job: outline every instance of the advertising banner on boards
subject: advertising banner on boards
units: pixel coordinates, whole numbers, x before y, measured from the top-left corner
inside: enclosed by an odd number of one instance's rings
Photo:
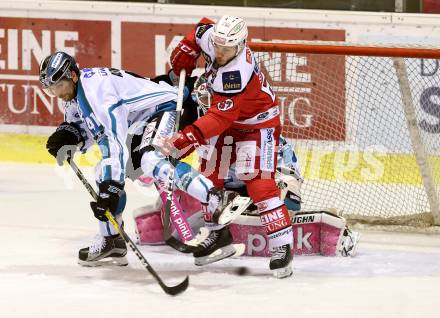
[[[2,18],[0,26],[0,109],[1,124],[54,126],[62,121],[62,101],[45,95],[39,86],[38,77],[39,62],[45,57],[56,50],[61,50],[74,56],[80,67],[111,67],[111,21],[76,20],[25,18]],[[305,139],[330,139],[343,140],[345,136],[345,104],[343,99],[336,106],[335,117],[342,119],[333,124],[340,133],[337,137],[317,133],[330,124],[322,110],[312,105],[329,94],[328,90],[337,88],[339,95],[343,95],[345,79],[343,63],[328,65],[327,74],[341,74],[338,84],[331,88],[323,82],[323,77],[310,66],[325,64],[325,57],[288,54],[277,55],[267,53],[260,66],[274,90],[286,115],[284,123],[286,130]],[[152,77],[166,73],[169,69],[169,56],[172,50],[177,44],[195,25],[189,24],[152,23],[120,21],[121,67],[147,77]],[[297,40],[345,41],[345,30],[339,30],[296,28],[249,27],[249,37],[251,41],[275,41],[284,42]],[[270,68],[279,67],[284,63],[290,63],[291,67],[280,72],[277,76],[273,76]],[[199,58],[199,67],[203,68],[203,59]],[[307,118],[313,118],[313,125]],[[293,96],[292,90],[296,92]]]

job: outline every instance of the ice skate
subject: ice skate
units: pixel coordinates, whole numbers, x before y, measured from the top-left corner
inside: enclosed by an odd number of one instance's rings
[[[117,235],[107,236],[106,237],[99,235],[96,236],[95,240],[91,246],[84,248],[80,249],[79,254],[79,259],[78,263],[83,266],[88,266],[93,267],[97,266],[110,265],[125,266],[129,264],[126,257],[127,251],[126,243],[118,233]]]
[[[357,251],[357,247],[360,237],[360,233],[349,229],[346,227],[342,236],[339,250],[341,255],[341,256],[348,257],[348,256],[352,257],[356,255]]]
[[[228,227],[223,227],[222,229],[216,230],[212,230],[206,238],[196,246],[196,250],[193,254],[195,258],[195,265],[200,266],[206,265],[223,259],[229,257],[233,256],[237,251],[232,243],[233,239]]]
[[[225,225],[230,223],[238,216],[246,210],[251,203],[250,198],[246,197],[241,197],[234,191],[225,190],[216,188],[213,189],[208,192],[208,206],[209,210],[213,213],[213,221],[218,224]]]
[[[284,278],[288,277],[292,275],[292,264],[291,266],[292,258],[291,248],[290,244],[286,244],[275,248],[271,251],[272,255],[270,261],[269,268],[273,271],[273,275],[278,278]]]

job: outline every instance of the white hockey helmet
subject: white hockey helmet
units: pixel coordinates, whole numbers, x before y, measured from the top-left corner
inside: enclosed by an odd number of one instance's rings
[[[237,47],[236,56],[240,53],[244,47],[248,35],[248,31],[247,26],[245,22],[242,18],[226,15],[225,15],[215,24],[213,30],[211,34],[211,41],[216,45],[220,46],[233,47]]]

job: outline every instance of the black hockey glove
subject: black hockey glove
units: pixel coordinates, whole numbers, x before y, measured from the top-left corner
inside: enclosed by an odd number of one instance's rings
[[[49,137],[47,142],[46,147],[49,153],[56,158],[58,165],[62,166],[64,161],[68,156],[70,151],[71,155],[73,155],[77,148],[84,145],[84,139],[81,134],[77,125],[73,123],[63,122],[58,127],[54,133]]]
[[[124,189],[124,184],[111,180],[105,181],[99,184],[99,195],[97,201],[90,202],[90,205],[96,218],[101,221],[108,221],[107,216],[106,218],[105,213],[108,209],[113,215],[116,213],[121,213],[125,206],[126,200],[126,195]]]

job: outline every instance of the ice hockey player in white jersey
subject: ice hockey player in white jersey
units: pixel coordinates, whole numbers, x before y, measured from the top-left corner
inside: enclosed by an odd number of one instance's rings
[[[88,266],[95,266],[109,263],[119,265],[127,265],[126,254],[128,248],[104,215],[108,209],[115,217],[119,224],[123,226],[122,215],[126,202],[125,181],[127,176],[134,178],[142,174],[152,177],[162,182],[166,182],[170,164],[162,154],[154,149],[156,138],[171,135],[174,126],[177,89],[164,82],[156,83],[133,73],[127,71],[104,67],[79,69],[73,57],[63,52],[57,52],[44,59],[40,65],[40,81],[44,91],[50,96],[61,98],[64,102],[65,120],[48,139],[46,146],[50,154],[54,156],[61,166],[66,158],[77,150],[84,152],[94,143],[98,144],[103,158],[97,167],[98,200],[90,204],[95,216],[100,222],[100,233],[93,244],[79,251],[79,263]],[[176,186],[204,203],[209,203],[213,213],[221,209],[223,190],[214,188],[212,182],[195,171],[187,163],[179,162],[176,166]]]

